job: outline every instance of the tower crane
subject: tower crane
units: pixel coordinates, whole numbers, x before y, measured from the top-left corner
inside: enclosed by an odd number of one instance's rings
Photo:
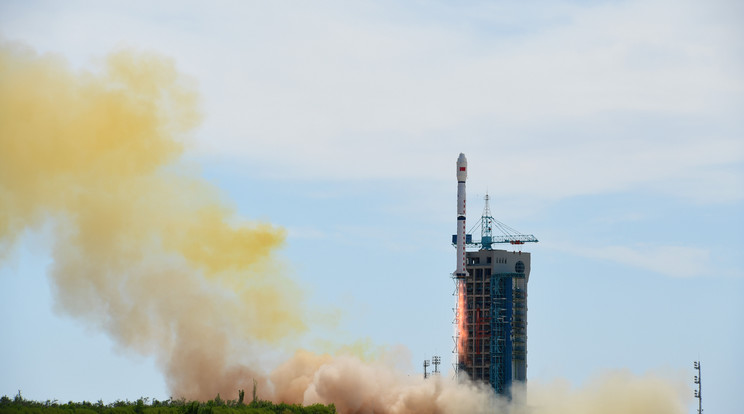
[[[485,206],[481,218],[470,230],[466,235],[465,240],[465,246],[470,247],[476,247],[482,250],[493,250],[492,244],[508,243],[514,245],[522,245],[526,243],[535,243],[539,241],[533,234],[523,234],[511,227],[495,219],[491,213],[489,203],[490,198],[487,193],[484,198],[485,200]],[[472,235],[479,227],[481,231],[481,237],[480,241],[472,241]],[[457,239],[457,235],[452,235],[452,244],[456,245]],[[494,229],[502,234],[494,236]]]

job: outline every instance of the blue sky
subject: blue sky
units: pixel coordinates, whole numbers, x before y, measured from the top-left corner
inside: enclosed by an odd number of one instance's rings
[[[434,353],[450,359],[454,249],[447,243],[455,228],[456,183],[453,166],[460,151],[469,156],[468,220],[478,219],[486,190],[491,195],[493,216],[524,232],[535,234],[542,242],[525,248],[533,253],[529,303],[529,378],[538,382],[564,378],[577,386],[610,369],[692,376],[692,360],[702,359],[706,410],[734,413],[744,378],[744,299],[744,34],[740,24],[744,8],[735,1],[688,2],[656,1],[539,2],[527,7],[520,2],[219,2],[211,6],[197,2],[3,2],[0,6],[0,37],[66,58],[74,68],[94,69],[108,53],[123,48],[151,51],[171,58],[201,92],[204,121],[190,138],[186,156],[244,218],[265,220],[288,229],[288,241],[280,253],[315,307],[342,309],[339,328],[311,333],[302,345],[312,347],[321,339],[342,344],[364,339],[375,345],[403,344],[411,350],[411,372]],[[152,359],[118,347],[102,334],[56,311],[46,272],[51,261],[48,228],[30,230],[0,262],[1,319],[5,331],[0,346],[0,394],[13,395],[20,389],[31,399],[87,400],[167,396],[166,384]]]

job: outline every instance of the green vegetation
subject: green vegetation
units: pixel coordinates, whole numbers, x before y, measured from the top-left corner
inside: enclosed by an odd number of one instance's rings
[[[335,414],[336,410],[333,404],[327,406],[319,404],[308,406],[281,403],[277,404],[256,398],[254,389],[254,400],[247,404],[243,404],[244,390],[239,390],[239,400],[223,400],[219,394],[212,400],[204,402],[168,399],[164,401],[146,398],[141,398],[135,401],[117,401],[110,404],[104,404],[102,399],[95,403],[85,401],[77,402],[60,403],[56,400],[41,402],[27,400],[23,398],[20,391],[13,399],[6,396],[0,397],[0,413],[5,414],[129,414],[298,414]]]

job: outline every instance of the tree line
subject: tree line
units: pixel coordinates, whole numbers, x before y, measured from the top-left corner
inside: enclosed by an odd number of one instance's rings
[[[244,403],[245,392],[239,389],[239,398],[235,400],[223,400],[219,394],[213,399],[205,402],[170,398],[164,401],[147,398],[140,398],[135,401],[120,400],[107,404],[100,400],[94,403],[86,401],[61,403],[56,400],[47,400],[43,402],[34,401],[25,399],[20,392],[12,399],[7,396],[0,397],[0,413],[6,414],[337,414],[334,404],[327,405],[317,404],[306,406],[295,404],[275,403],[257,398],[254,385],[253,400],[248,403]]]

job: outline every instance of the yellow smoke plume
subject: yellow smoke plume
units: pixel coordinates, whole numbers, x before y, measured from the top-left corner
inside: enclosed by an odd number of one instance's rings
[[[0,252],[27,229],[51,221],[55,229],[54,262],[50,272],[57,309],[107,332],[122,347],[157,357],[173,396],[205,400],[220,395],[235,399],[238,389],[250,389],[256,379],[260,397],[292,403],[334,403],[341,413],[411,414],[416,413],[638,413],[675,414],[685,412],[678,385],[656,378],[614,374],[599,379],[583,389],[572,389],[560,383],[530,386],[525,404],[512,404],[496,397],[487,386],[466,381],[455,382],[446,375],[428,380],[402,373],[396,366],[401,350],[391,350],[376,358],[369,356],[365,346],[351,346],[336,357],[301,351],[269,373],[254,350],[295,339],[307,329],[302,293],[272,256],[284,239],[284,231],[268,224],[240,222],[218,193],[180,161],[187,133],[199,122],[198,97],[191,83],[176,71],[172,62],[159,56],[124,51],[110,55],[98,72],[73,71],[58,56],[43,56],[16,44],[0,44]]]
[[[8,245],[25,229],[51,219],[55,224],[54,264],[50,272],[58,308],[65,313],[88,320],[111,335],[121,346],[157,356],[175,394],[193,398],[212,398],[218,392],[252,384],[252,374],[245,365],[256,361],[242,359],[243,343],[273,343],[304,331],[301,291],[283,272],[271,253],[284,242],[284,231],[264,223],[239,223],[230,208],[220,201],[220,194],[179,162],[186,133],[199,122],[198,97],[188,80],[178,74],[172,62],[160,57],[123,51],[109,56],[99,72],[74,72],[57,56],[40,56],[21,45],[3,44],[0,50],[0,243]]]

